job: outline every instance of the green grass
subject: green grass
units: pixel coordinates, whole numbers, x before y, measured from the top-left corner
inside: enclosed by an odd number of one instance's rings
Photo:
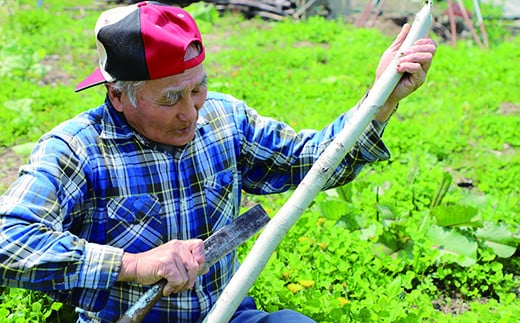
[[[341,189],[320,194],[283,241],[250,292],[266,310],[293,308],[303,312],[320,322],[424,322],[510,322],[520,314],[518,269],[520,264],[516,254],[504,256],[490,242],[516,250],[519,236],[520,135],[516,132],[520,125],[520,69],[520,38],[508,35],[502,22],[493,19],[487,26],[492,48],[481,51],[471,40],[461,40],[455,50],[447,44],[440,45],[426,84],[416,93],[404,100],[385,132],[384,139],[392,154],[392,160],[367,167],[354,182]],[[235,15],[217,16],[215,11],[200,4],[189,8],[199,22],[208,50],[206,66],[210,79],[209,89],[229,93],[244,99],[261,113],[287,122],[297,129],[322,127],[358,101],[371,85],[380,54],[393,41],[377,30],[357,29],[345,23],[315,18],[300,22],[246,21]],[[99,12],[92,1],[49,1],[41,8],[35,8],[36,1],[15,1],[0,7],[0,75],[2,79],[0,90],[0,148],[34,141],[60,122],[100,103],[104,96],[102,87],[73,93],[74,86],[94,69],[95,63],[93,28]],[[63,310],[38,293],[6,288],[0,291],[0,322],[46,321],[39,309],[51,310],[53,319],[66,321],[71,309]],[[282,195],[258,197],[247,195],[248,199],[261,202],[274,216],[291,192]],[[456,252],[451,257],[449,241],[463,239],[474,253]],[[461,218],[472,225],[446,227],[439,225],[440,216],[447,214],[448,219]],[[484,238],[480,225],[494,228],[492,238]],[[241,249],[242,258],[251,246],[251,242]],[[439,195],[437,208],[430,204]],[[456,308],[464,308],[463,313],[457,314]]]

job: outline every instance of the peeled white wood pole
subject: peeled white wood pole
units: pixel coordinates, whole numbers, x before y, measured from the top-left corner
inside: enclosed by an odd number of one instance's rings
[[[266,265],[271,255],[289,230],[300,217],[321,190],[341,161],[352,148],[396,86],[403,74],[396,72],[397,62],[401,53],[412,46],[419,39],[425,37],[429,30],[432,20],[431,14],[432,0],[429,0],[417,14],[408,35],[396,56],[373,86],[365,99],[349,120],[343,129],[321,155],[287,201],[275,216],[271,219],[243,262],[204,321],[210,323],[219,323],[228,322],[239,305]]]

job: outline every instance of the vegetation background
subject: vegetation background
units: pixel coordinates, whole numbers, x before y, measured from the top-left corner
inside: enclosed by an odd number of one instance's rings
[[[341,188],[320,194],[280,245],[250,293],[264,309],[294,308],[321,322],[513,322],[520,316],[519,229],[520,137],[517,132],[520,125],[520,38],[511,34],[506,21],[501,20],[498,8],[483,7],[490,44],[490,49],[479,49],[470,38],[460,39],[455,49],[438,38],[440,45],[426,84],[416,93],[404,101],[385,132],[384,139],[392,154],[391,160],[366,167],[357,180]],[[246,20],[235,14],[219,15],[212,6],[194,5],[188,8],[200,24],[208,50],[206,66],[210,78],[209,89],[229,93],[245,100],[263,114],[286,121],[297,129],[322,127],[339,114],[354,105],[371,85],[380,54],[393,40],[390,30],[355,28],[352,24],[315,17],[302,21],[267,22],[258,19]],[[0,1],[0,125],[0,192],[6,190],[37,138],[60,122],[101,103],[105,95],[102,86],[76,94],[72,88],[96,66],[93,27],[101,9],[108,5],[88,0],[67,1],[45,0],[39,9],[34,0]],[[0,286],[0,322],[71,322],[76,315],[72,309],[60,303],[53,302],[41,293]],[[274,216],[291,192],[282,195],[261,197],[246,195],[244,205],[260,201]],[[446,2],[435,1],[436,13],[441,15]],[[244,257],[252,242],[240,249]]]

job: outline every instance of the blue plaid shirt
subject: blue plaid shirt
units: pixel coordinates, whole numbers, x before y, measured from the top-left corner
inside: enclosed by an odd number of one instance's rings
[[[0,285],[45,291],[60,301],[73,304],[85,310],[80,316],[80,321],[100,322],[116,320],[148,288],[135,283],[117,281],[123,251],[134,253],[143,252],[173,239],[205,239],[214,231],[228,223],[240,213],[241,191],[257,194],[277,193],[295,187],[302,179],[314,162],[343,126],[351,112],[345,113],[322,131],[305,130],[296,132],[284,123],[260,116],[243,102],[230,96],[210,92],[201,112],[195,137],[187,146],[181,148],[167,147],[151,142],[134,131],[106,100],[104,104],[60,125],[42,137],[35,148],[27,165],[21,167],[19,177],[0,198]],[[194,288],[162,299],[147,317],[150,322],[198,322],[207,314],[239,265],[233,252],[213,266],[208,273],[197,278]],[[380,138],[379,130],[371,124],[353,150],[346,158],[326,186],[337,186],[352,180],[366,163],[389,158],[389,153]]]

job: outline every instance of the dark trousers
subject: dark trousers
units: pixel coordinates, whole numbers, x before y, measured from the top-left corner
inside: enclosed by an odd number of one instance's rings
[[[295,311],[286,309],[271,313],[268,313],[257,309],[255,302],[251,297],[246,297],[239,306],[230,321],[230,323],[315,323],[315,321]]]

